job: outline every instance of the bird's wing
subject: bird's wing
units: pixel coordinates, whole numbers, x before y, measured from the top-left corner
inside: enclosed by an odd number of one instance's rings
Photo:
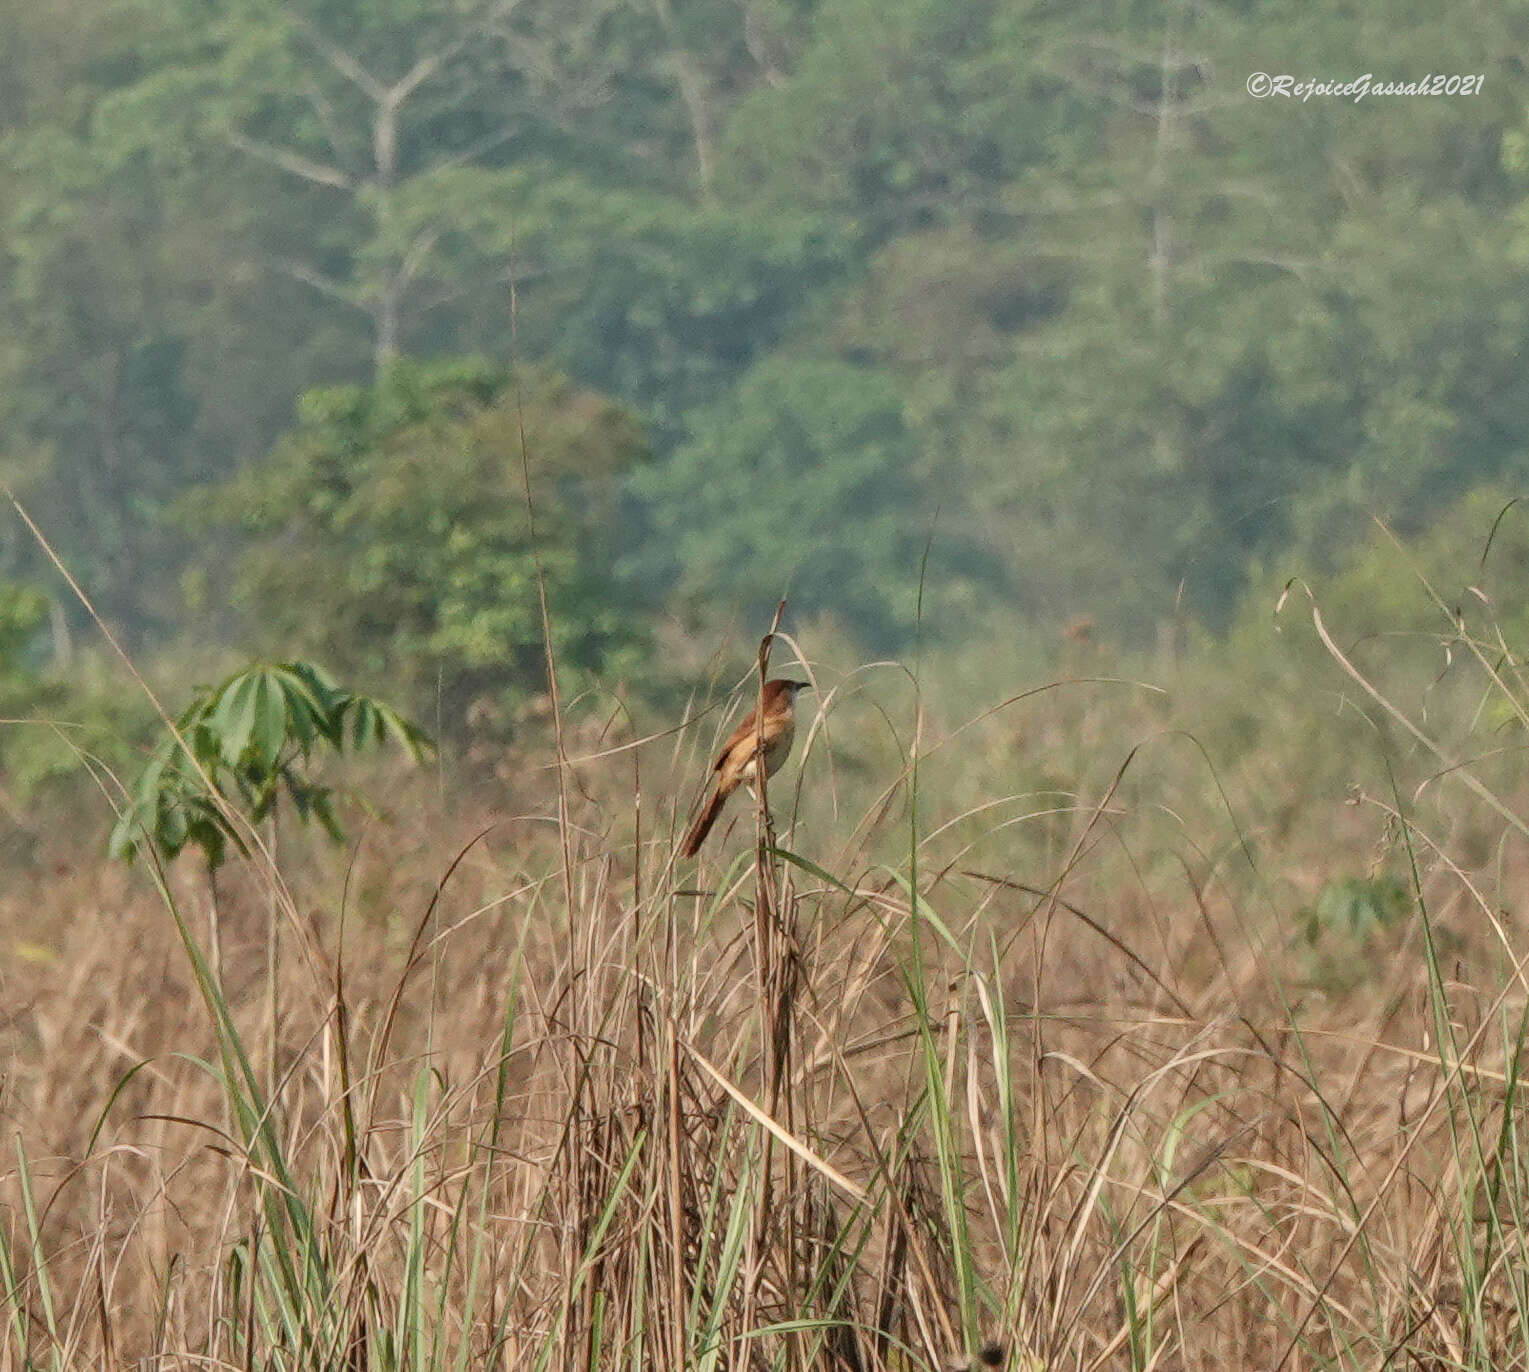
[[[749,737],[753,731],[756,711],[751,711],[722,746],[714,762],[713,771],[721,771],[735,749]]]

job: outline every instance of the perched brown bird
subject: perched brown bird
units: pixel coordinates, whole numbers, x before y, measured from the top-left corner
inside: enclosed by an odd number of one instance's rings
[[[809,683],[783,678],[766,681],[762,693],[762,726],[756,721],[761,712],[758,707],[748,715],[720,750],[714,765],[716,780],[714,792],[684,841],[681,854],[687,858],[694,856],[718,817],[727,798],[742,784],[753,784],[757,774],[757,759],[762,753],[766,777],[773,775],[789,755],[794,740],[795,726],[794,699],[799,691],[808,687]]]

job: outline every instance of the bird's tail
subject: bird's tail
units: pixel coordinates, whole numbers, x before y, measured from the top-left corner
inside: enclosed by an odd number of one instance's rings
[[[713,793],[707,804],[689,832],[682,847],[682,856],[686,858],[693,857],[709,833],[720,813],[727,796],[719,787]]]

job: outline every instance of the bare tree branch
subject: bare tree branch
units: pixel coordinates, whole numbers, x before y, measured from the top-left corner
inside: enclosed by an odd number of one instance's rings
[[[507,126],[497,132],[487,135],[465,148],[432,164],[426,171],[426,175],[450,169],[464,163],[474,161],[492,149],[510,141],[518,136],[519,130],[517,126]]]
[[[310,266],[294,259],[274,259],[273,265],[276,269],[331,298],[375,319],[377,310],[374,305],[363,298],[359,292]]]
[[[314,161],[299,153],[262,142],[235,131],[228,135],[228,142],[238,150],[275,166],[306,181],[352,192],[358,184],[355,178],[338,168]]]
[[[386,97],[386,86],[371,74],[351,55],[336,45],[304,18],[293,15],[292,23],[319,55],[323,57],[335,71],[361,89],[374,101],[380,104]]]
[[[763,79],[775,89],[785,85],[788,79],[767,49],[765,36],[761,28],[755,5],[749,0],[740,0],[743,11],[743,28],[745,47],[758,68]]]
[[[303,92],[324,133],[326,141],[337,158],[343,157],[344,136],[332,104],[316,82],[310,78],[303,83]]]
[[[650,7],[668,42],[667,65],[671,71],[689,119],[702,200],[711,199],[714,174],[714,123],[709,100],[709,83],[701,64],[685,46],[678,33],[669,0],[649,0]]]
[[[417,233],[406,250],[394,275],[401,296],[403,287],[413,279],[439,239],[440,231],[433,226],[428,226]]]
[[[464,33],[455,40],[421,59],[400,79],[388,88],[387,97],[395,105],[399,105],[421,85],[465,49],[474,34]]]

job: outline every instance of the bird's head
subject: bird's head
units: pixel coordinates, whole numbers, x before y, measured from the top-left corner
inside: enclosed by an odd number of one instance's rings
[[[811,689],[810,683],[788,678],[776,678],[765,683],[764,692],[767,699],[776,699],[783,697],[789,702],[793,703],[797,694],[802,690]]]

